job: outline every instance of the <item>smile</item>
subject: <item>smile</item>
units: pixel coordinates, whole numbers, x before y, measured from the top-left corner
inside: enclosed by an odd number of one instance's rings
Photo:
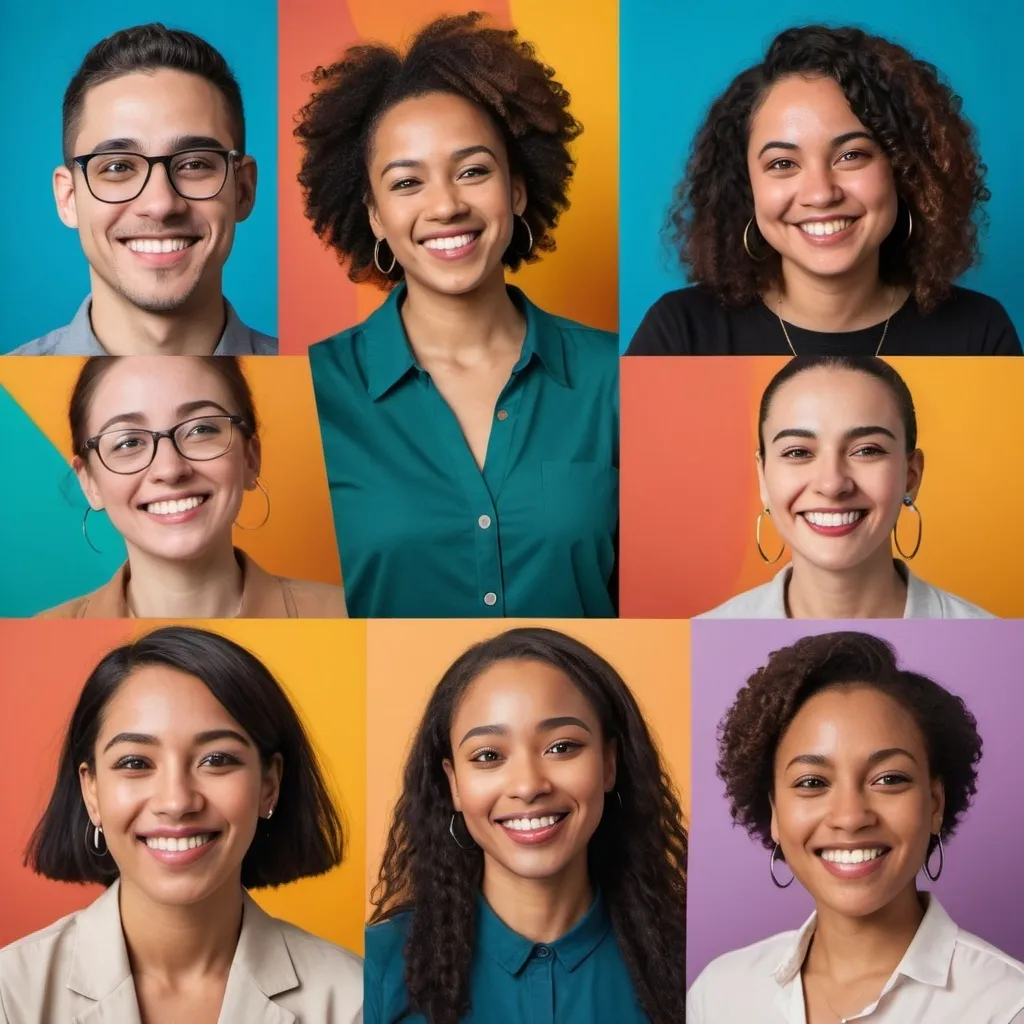
[[[852,225],[856,218],[841,218],[836,220],[807,222],[797,225],[802,232],[813,237],[826,237],[839,233]]]
[[[886,848],[851,849],[827,849],[820,851],[821,858],[832,863],[841,864],[859,864],[875,860],[888,852]]]
[[[508,819],[499,822],[505,829],[522,832],[536,831],[553,826],[566,817],[565,813],[537,817]]]
[[[857,522],[867,514],[864,510],[850,510],[842,512],[815,512],[811,511],[800,513],[808,522],[817,527],[832,528],[851,525]]]
[[[161,239],[145,238],[134,238],[123,241],[127,248],[134,252],[152,254],[162,254],[182,251],[194,245],[197,239],[191,238],[165,238]]]
[[[204,846],[215,838],[218,833],[205,833],[184,837],[156,837],[140,838],[149,849],[171,852],[182,852]]]
[[[465,248],[471,245],[479,236],[481,232],[471,232],[458,235],[425,239],[421,244],[426,248],[436,251],[447,251]]]
[[[192,510],[205,502],[206,496],[198,495],[178,499],[153,502],[141,506],[146,512],[156,515],[170,515],[183,513]]]

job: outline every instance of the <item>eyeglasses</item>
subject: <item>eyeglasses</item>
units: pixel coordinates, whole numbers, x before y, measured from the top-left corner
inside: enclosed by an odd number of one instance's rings
[[[243,156],[242,151],[217,149],[191,149],[164,156],[148,157],[141,154],[128,152],[100,152],[73,157],[73,161],[81,169],[90,192],[97,200],[107,203],[124,203],[136,199],[144,190],[151,176],[154,165],[163,165],[173,191],[183,198],[191,200],[207,200],[216,197],[224,188],[231,163]]]
[[[225,455],[230,448],[235,425],[246,436],[251,435],[251,429],[241,417],[227,414],[190,418],[165,431],[153,431],[136,428],[106,431],[88,439],[79,454],[84,458],[90,450],[95,451],[103,466],[113,473],[131,475],[147,469],[154,461],[159,441],[163,438],[169,438],[178,454],[190,461],[210,461]]]

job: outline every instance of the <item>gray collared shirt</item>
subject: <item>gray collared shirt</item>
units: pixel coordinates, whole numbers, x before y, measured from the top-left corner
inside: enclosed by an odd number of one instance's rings
[[[91,296],[85,299],[71,322],[13,350],[9,355],[49,355],[94,356],[107,354],[93,331],[90,318]],[[252,355],[278,355],[278,340],[245,326],[238,317],[230,303],[225,300],[226,314],[225,328],[213,355],[239,356]]]

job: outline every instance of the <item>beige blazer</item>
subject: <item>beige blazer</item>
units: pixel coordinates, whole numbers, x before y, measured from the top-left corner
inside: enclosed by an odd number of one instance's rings
[[[90,906],[0,950],[0,1024],[142,1024],[120,918],[118,881]],[[240,936],[229,975],[218,1024],[361,1024],[363,996],[362,958],[267,914],[246,894]]]
[[[311,581],[300,581],[272,575],[261,568],[241,550],[235,548],[235,555],[243,571],[243,595],[238,618],[347,618],[343,589],[339,586]],[[132,618],[126,599],[126,587],[130,574],[127,561],[109,582],[95,591],[40,613],[35,617],[56,618]]]

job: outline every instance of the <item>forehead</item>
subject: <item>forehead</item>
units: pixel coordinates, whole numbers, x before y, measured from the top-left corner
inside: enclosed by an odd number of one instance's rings
[[[840,85],[831,77],[790,75],[776,82],[768,91],[752,118],[750,146],[759,146],[768,141],[788,141],[798,145],[833,137],[853,130],[866,130],[851,109]]]
[[[854,426],[879,425],[889,427],[898,438],[904,431],[896,399],[889,387],[880,380],[860,371],[837,368],[816,367],[799,373],[782,384],[772,397],[766,420],[766,441],[774,427],[808,426],[817,430],[832,427],[840,431]]]
[[[173,147],[174,140],[186,136],[205,136],[219,139],[227,149],[235,145],[227,102],[217,87],[199,75],[168,69],[129,73],[93,86],[86,91],[74,150],[80,153],[89,152],[107,139],[137,139],[146,155],[161,155]]]

